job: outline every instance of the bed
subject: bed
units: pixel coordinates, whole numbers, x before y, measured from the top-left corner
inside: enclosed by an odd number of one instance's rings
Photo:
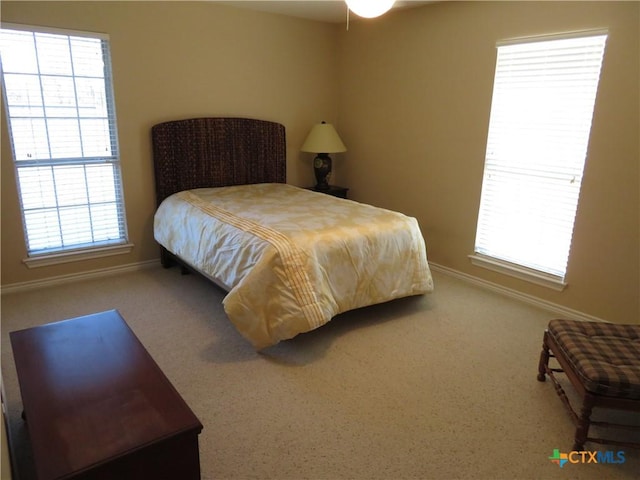
[[[238,331],[258,350],[324,325],[339,313],[408,296],[425,294],[433,291],[433,282],[427,261],[425,244],[416,219],[399,213],[286,184],[286,146],[284,125],[273,122],[244,118],[215,117],[179,120],[161,123],[151,128],[156,181],[157,209],[154,218],[154,237],[161,247],[161,261],[166,268],[176,263],[200,273],[227,292],[223,302],[225,312]]]

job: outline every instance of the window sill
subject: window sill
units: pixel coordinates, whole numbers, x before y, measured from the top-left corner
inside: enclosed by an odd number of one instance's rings
[[[497,259],[477,254],[469,255],[470,260],[473,265],[507,275],[561,292],[567,285],[560,277],[531,269]]]
[[[122,254],[126,254],[132,252],[134,245],[128,242],[127,244],[104,247],[100,247],[73,251],[67,252],[30,257],[22,260],[29,268],[35,268],[60,264],[73,262]]]

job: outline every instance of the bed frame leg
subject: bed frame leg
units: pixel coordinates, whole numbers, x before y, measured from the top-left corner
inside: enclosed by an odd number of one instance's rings
[[[162,267],[167,269],[172,267],[175,263],[173,257],[170,252],[163,247],[159,247],[161,248],[160,253],[160,259]]]

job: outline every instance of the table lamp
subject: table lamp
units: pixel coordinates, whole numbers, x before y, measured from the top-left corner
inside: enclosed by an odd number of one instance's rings
[[[326,177],[331,173],[332,167],[332,160],[328,153],[336,153],[348,151],[340,138],[332,124],[324,122],[314,125],[311,130],[301,148],[301,151],[306,152],[316,153],[317,155],[314,160],[314,170],[317,183],[314,189],[321,190],[327,190],[330,188]]]

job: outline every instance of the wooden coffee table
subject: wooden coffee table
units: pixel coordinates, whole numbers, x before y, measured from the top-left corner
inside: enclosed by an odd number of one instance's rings
[[[113,310],[13,332],[10,336],[36,470],[39,479],[200,479],[198,440],[202,425],[116,310]]]

